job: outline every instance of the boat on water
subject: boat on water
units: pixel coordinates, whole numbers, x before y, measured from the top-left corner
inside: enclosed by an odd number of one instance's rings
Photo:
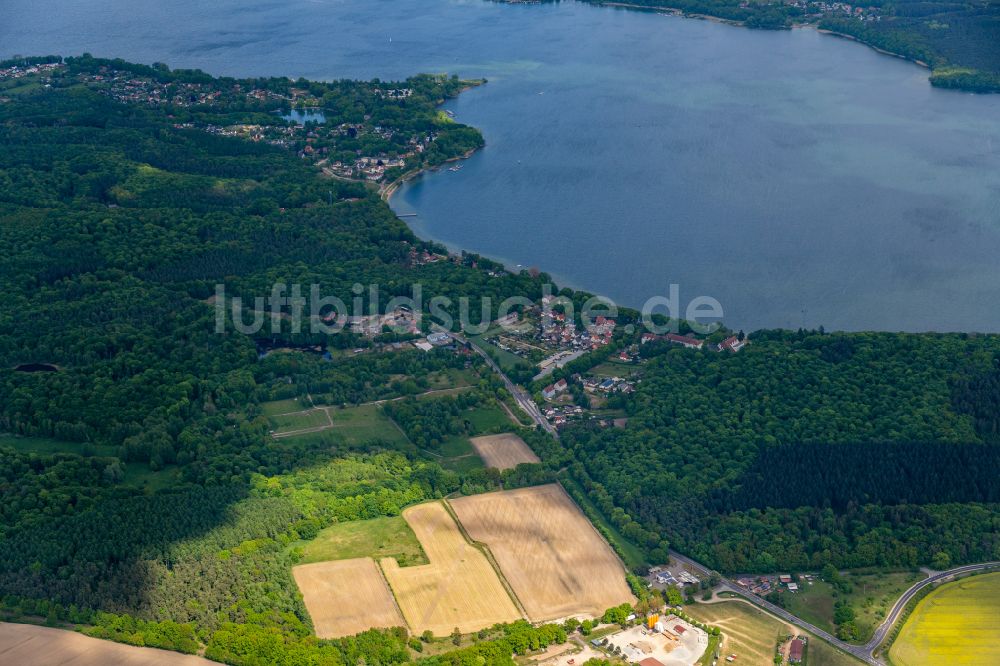
[[[449,171],[456,172],[462,169],[464,165],[457,165],[452,167],[451,168],[450,166]]]

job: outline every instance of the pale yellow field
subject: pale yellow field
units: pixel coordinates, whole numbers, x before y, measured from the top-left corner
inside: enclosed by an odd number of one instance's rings
[[[370,558],[352,559],[305,564],[293,568],[293,575],[301,592],[319,638],[333,638],[352,635],[374,627],[385,628],[406,625],[374,560]]]
[[[502,470],[511,469],[522,463],[537,463],[541,461],[538,457],[517,434],[510,433],[476,437],[470,440],[475,450],[483,460],[486,466]]]
[[[211,661],[195,655],[189,655],[152,648],[125,645],[86,636],[72,631],[29,625],[0,623],[0,664],[24,666],[52,666],[68,664],[81,666],[217,666],[217,662]]]
[[[626,582],[624,568],[612,550],[569,497],[557,483],[543,486],[465,497],[451,501],[451,506],[472,539],[486,544],[532,621],[541,621],[577,614],[599,615],[608,608],[624,602],[636,603]]]
[[[432,502],[411,507],[403,511],[403,516],[418,538],[430,562],[426,565],[402,568],[391,558],[382,559],[381,565],[409,627],[416,635],[428,630],[439,636],[448,635],[457,627],[462,633],[469,633],[499,622],[509,622],[521,618],[520,613],[484,554],[466,540],[442,503]]]
[[[972,577],[941,586],[919,602],[890,649],[890,657],[896,666],[929,666],[941,664],[960,666],[994,666],[1000,663],[1000,573]]]

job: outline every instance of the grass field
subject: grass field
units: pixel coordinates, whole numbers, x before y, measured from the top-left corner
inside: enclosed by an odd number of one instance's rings
[[[620,377],[624,378],[636,373],[638,370],[637,365],[622,363],[610,360],[593,367],[589,372],[594,375],[608,378],[613,377]]]
[[[843,574],[844,579],[852,584],[851,594],[838,596],[831,585],[815,578],[811,584],[799,582],[800,591],[794,594],[785,592],[783,596],[787,610],[801,618],[831,633],[836,633],[833,618],[835,600],[842,598],[848,600],[856,613],[856,623],[860,631],[862,643],[868,640],[901,594],[914,583],[926,577],[922,572],[848,572]]]
[[[738,656],[734,663],[767,666],[772,664],[778,643],[794,632],[792,626],[744,601],[734,600],[725,603],[699,604],[684,607],[687,613],[697,619],[720,628],[723,633],[723,641],[721,653],[724,657],[734,653]],[[814,637],[807,636],[806,663],[810,666],[861,666],[861,662]]]
[[[435,460],[445,469],[461,473],[465,473],[485,466],[482,460],[477,454],[468,438],[462,435],[451,437],[443,442],[439,451],[440,457]]]
[[[530,362],[510,352],[501,349],[490,343],[485,341],[482,336],[470,336],[470,340],[492,356],[497,362],[503,370],[507,371],[520,367],[532,365]]]
[[[325,410],[321,409],[311,409],[292,413],[269,416],[268,419],[271,424],[272,429],[277,433],[285,433],[287,432],[330,425],[330,421]]]
[[[404,509],[403,516],[418,538],[430,561],[429,565],[401,568],[394,559],[382,559],[381,565],[409,627],[415,635],[428,630],[439,636],[450,634],[456,626],[464,634],[501,622],[509,622],[522,617],[485,555],[478,549],[467,542],[453,519],[441,502],[431,502]]]
[[[889,655],[895,666],[931,666],[941,664],[960,666],[992,666],[1000,663],[1000,572],[972,577],[944,585],[932,592],[920,602],[909,617],[889,651]]]
[[[465,416],[470,422],[474,430],[474,434],[482,434],[510,428],[512,423],[506,412],[500,407],[496,405],[472,409]]]
[[[289,399],[266,402],[260,405],[262,414],[267,417],[271,417],[277,415],[297,412],[312,408],[312,406],[306,398],[293,398]]]
[[[555,483],[550,485],[465,497],[450,501],[451,505],[470,537],[488,546],[504,575],[533,622],[578,614],[599,615],[609,607],[625,602],[636,602],[625,581],[622,564],[561,487]]]
[[[734,600],[726,603],[700,604],[685,607],[685,611],[694,618],[720,628],[723,633],[722,656],[737,654],[736,663],[758,665],[772,664],[778,641],[785,638],[792,630],[788,625],[773,616],[746,603]]]
[[[810,638],[806,651],[807,662],[808,666],[863,666],[863,662],[853,657],[842,652],[825,642],[816,638]]]
[[[390,446],[407,447],[409,443],[405,436],[391,420],[383,414],[379,405],[363,405],[349,408],[324,407],[331,420],[323,422],[328,426],[322,430],[283,437],[280,441],[293,443],[340,442],[352,446],[357,446],[376,440],[384,442]],[[329,426],[330,421],[333,425]]]
[[[427,376],[428,386],[428,390],[438,390],[450,388],[457,388],[468,387],[478,380],[474,372],[475,371],[450,368],[445,370],[431,373]]]
[[[302,564],[324,561],[370,557],[378,560],[388,557],[396,559],[400,566],[427,564],[428,560],[415,535],[401,516],[339,523],[320,531],[316,538],[302,545]]]
[[[541,461],[538,457],[518,435],[511,433],[477,437],[471,440],[471,444],[486,466],[502,470],[511,469],[522,463],[537,463]]]
[[[382,575],[374,561],[369,558],[353,559],[300,565],[293,568],[293,574],[313,622],[316,634],[320,638],[333,638],[352,635],[373,627],[385,628],[405,625],[403,620]]]

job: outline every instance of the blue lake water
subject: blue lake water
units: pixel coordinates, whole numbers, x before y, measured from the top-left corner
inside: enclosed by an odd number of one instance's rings
[[[934,90],[917,66],[811,30],[759,32],[707,22],[577,4],[510,6],[474,0],[221,0],[214,2],[4,0],[0,54],[83,53],[204,69],[217,74],[392,79],[423,71],[446,71],[491,81],[447,104],[459,120],[482,128],[488,144],[458,172],[442,170],[402,187],[391,203],[425,237],[552,273],[563,283],[600,293],[634,306],[678,283],[682,302],[703,294],[720,300],[730,325],[746,328],[825,325],[829,329],[1000,330],[1000,98]]]
[[[298,124],[303,125],[307,123],[312,122],[321,124],[326,122],[325,114],[322,111],[310,109],[290,109],[288,112],[280,114],[282,118],[288,121],[293,121]]]

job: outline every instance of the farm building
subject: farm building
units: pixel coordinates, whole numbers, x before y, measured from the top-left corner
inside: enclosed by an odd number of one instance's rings
[[[804,644],[802,640],[798,638],[792,640],[789,649],[789,656],[788,658],[790,663],[800,663],[802,660],[804,649]]]
[[[655,579],[658,584],[671,585],[676,584],[676,580],[670,572],[664,572],[656,575]]]

